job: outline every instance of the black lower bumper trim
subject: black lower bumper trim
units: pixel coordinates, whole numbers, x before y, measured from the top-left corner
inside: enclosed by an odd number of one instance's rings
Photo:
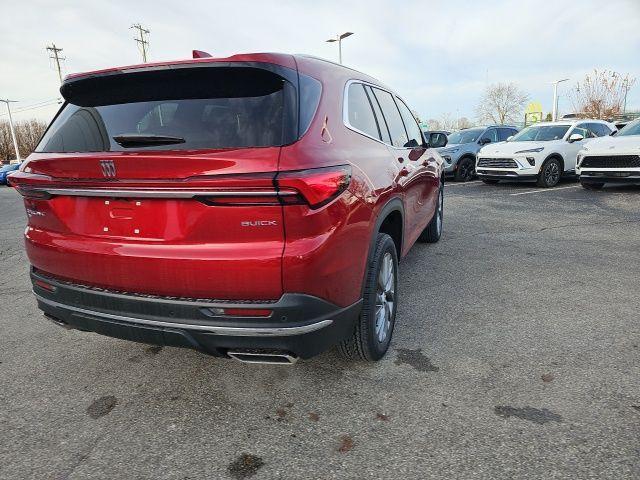
[[[32,271],[31,277],[39,307],[49,319],[62,326],[142,343],[191,348],[216,356],[226,356],[227,350],[258,349],[285,352],[305,359],[318,354],[352,334],[354,325],[360,314],[361,302],[342,308],[319,298],[302,294],[284,294],[277,302],[258,304],[241,303],[242,308],[268,309],[274,312],[268,317],[233,317],[221,315],[212,316],[210,312],[235,306],[231,303],[211,303],[129,295],[91,289],[59,281]],[[51,288],[43,288],[42,281]]]
[[[496,180],[511,181],[515,182],[522,181],[533,181],[537,180],[537,175],[534,174],[520,175],[514,172],[506,171],[496,171],[480,170],[476,170],[477,175],[481,179]]]
[[[590,173],[581,174],[579,178],[581,183],[598,183],[633,184],[640,184],[640,175],[627,175],[623,176],[619,175],[611,175],[616,172],[600,172],[596,173],[588,172]]]

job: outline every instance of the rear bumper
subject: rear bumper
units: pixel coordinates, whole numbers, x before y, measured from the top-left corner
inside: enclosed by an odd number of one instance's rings
[[[39,308],[53,321],[65,327],[143,343],[190,348],[216,356],[226,356],[229,350],[261,350],[282,352],[303,358],[308,358],[318,354],[352,334],[354,323],[359,317],[361,306],[360,302],[343,309],[316,297],[300,294],[285,294],[277,301],[269,303],[227,302],[136,295],[95,289],[56,280],[32,270],[31,277]],[[246,317],[224,316],[215,311],[226,308],[259,309],[272,310],[269,317]],[[50,287],[43,289],[42,282]]]

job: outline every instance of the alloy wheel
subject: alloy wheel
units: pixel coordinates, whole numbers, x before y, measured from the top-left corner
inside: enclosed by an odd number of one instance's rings
[[[394,263],[391,253],[387,252],[383,257],[378,275],[376,298],[375,331],[378,342],[383,343],[387,338],[390,332],[393,315],[395,300],[395,281]]]
[[[546,167],[544,173],[545,183],[548,185],[555,185],[559,180],[560,174],[560,170],[559,166],[556,162],[552,161]]]

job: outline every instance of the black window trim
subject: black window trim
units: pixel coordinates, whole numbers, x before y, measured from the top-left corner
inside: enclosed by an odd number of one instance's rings
[[[348,100],[348,92],[349,88],[352,84],[357,83],[374,88],[376,88],[391,95],[396,103],[396,96],[406,104],[402,98],[393,92],[379,85],[359,79],[351,79],[346,82],[343,92],[343,123],[345,127],[359,134],[397,150],[406,150],[410,147],[397,146],[386,142],[379,138],[375,138],[351,125],[349,121]],[[398,108],[398,114],[399,112],[406,134],[406,126],[404,126],[404,121]],[[375,111],[372,106],[373,115],[376,117]],[[384,112],[381,107],[380,110],[384,117]],[[385,124],[387,124],[386,117],[385,119]],[[423,136],[423,143],[424,141],[424,134]],[[389,135],[391,137],[390,132]]]

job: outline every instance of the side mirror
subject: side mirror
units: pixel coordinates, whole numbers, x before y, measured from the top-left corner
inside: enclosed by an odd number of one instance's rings
[[[581,134],[577,133],[573,133],[569,138],[568,140],[570,144],[571,143],[578,142],[584,140],[584,136]]]
[[[483,137],[479,140],[479,144],[481,145],[485,145],[489,143],[491,143],[491,139],[487,137]]]
[[[431,149],[432,148],[441,148],[447,145],[448,141],[448,139],[446,135],[438,133],[434,133],[429,136],[429,140],[428,143]]]

